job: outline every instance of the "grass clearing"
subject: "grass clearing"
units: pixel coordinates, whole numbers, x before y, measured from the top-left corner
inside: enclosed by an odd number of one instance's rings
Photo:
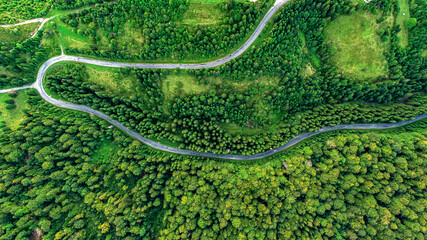
[[[140,28],[136,28],[129,22],[131,21],[127,21],[124,26],[124,28],[119,30],[119,36],[117,39],[119,47],[119,48],[126,47],[127,51],[131,53],[139,53],[144,46],[144,45],[146,41],[146,37],[143,33]],[[108,45],[108,41],[107,39],[102,40],[106,43],[102,43]]]
[[[385,76],[388,72],[388,65],[385,57],[383,53],[388,49],[389,42],[382,42],[376,31],[382,29],[384,30],[387,26],[391,26],[392,20],[391,16],[380,24],[377,24],[376,20],[379,16],[364,11],[360,11],[348,16],[340,16],[329,24],[325,30],[326,40],[327,43],[337,47],[337,52],[331,58],[332,63],[346,76],[352,79],[360,81],[371,81],[381,76]]]
[[[119,146],[112,142],[108,141],[103,141],[99,147],[95,152],[93,156],[93,161],[99,163],[106,163],[109,157],[112,157],[109,155],[115,155],[119,148]]]
[[[87,81],[98,85],[104,87],[105,91],[115,94],[123,96],[129,96],[135,94],[135,90],[137,86],[137,79],[131,76],[125,76],[117,69],[110,68],[106,67],[91,65],[86,65],[86,69],[88,76]]]
[[[18,95],[15,99],[9,96],[9,94],[0,94],[0,121],[5,121],[6,125],[7,126],[12,130],[16,130],[19,126],[22,121],[25,117],[24,113],[23,111],[30,108],[30,105],[26,102],[28,98],[26,91],[32,91],[30,90],[25,90],[21,91],[17,91]],[[6,109],[7,104],[4,102],[7,100],[11,100],[11,99],[15,102],[16,108],[12,109]]]
[[[15,42],[23,40],[29,38],[40,25],[40,23],[28,23],[30,24],[26,24],[14,27],[4,28],[0,28],[0,42]]]
[[[409,0],[397,0],[400,10],[397,14],[397,15],[395,20],[397,25],[398,23],[401,27],[401,31],[396,35],[399,37],[399,43],[402,47],[406,47],[408,44],[408,30],[406,27],[406,22],[410,17],[409,4]]]
[[[173,96],[177,96],[181,94],[192,94],[190,93],[198,94],[209,91],[210,87],[206,85],[199,84],[196,78],[185,73],[177,73],[179,74],[169,75],[164,79],[162,80],[161,85],[162,91],[164,94],[166,100],[172,100]]]
[[[0,74],[3,74],[7,76],[17,76],[20,74],[15,72],[14,72],[7,69],[6,67],[0,66]]]
[[[163,139],[164,138],[159,139],[155,138],[151,138],[151,140],[159,143],[170,147],[174,147],[176,148],[180,146],[181,142],[179,140],[175,140]]]
[[[250,85],[257,85],[263,88],[267,88],[270,89],[278,86],[280,79],[279,77],[275,76],[270,76],[266,75],[253,79],[255,80],[248,80],[241,82],[230,82],[230,83],[234,88],[236,91],[240,91],[248,89]]]
[[[65,49],[70,48],[82,49],[86,49],[86,50],[90,49],[89,44],[89,40],[86,38],[75,33],[59,20],[55,18],[55,21],[58,27],[57,28],[59,32],[59,35],[60,41]]]
[[[215,25],[219,23],[225,17],[225,13],[221,11],[221,10],[217,4],[212,4],[190,3],[188,8],[183,15],[183,16],[179,23],[189,25]]]

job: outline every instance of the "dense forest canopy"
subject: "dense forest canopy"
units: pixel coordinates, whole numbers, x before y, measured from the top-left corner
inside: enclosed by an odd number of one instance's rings
[[[327,134],[308,141],[285,153],[274,156],[265,162],[242,164],[163,153],[151,150],[115,129],[110,129],[105,121],[87,115],[59,109],[44,103],[33,91],[17,93],[28,95],[30,107],[25,113],[26,119],[18,130],[10,131],[7,126],[2,126],[0,136],[0,175],[0,239],[27,239],[31,235],[41,234],[48,239],[202,239],[206,238],[225,239],[290,239],[313,238],[336,239],[425,239],[425,210],[426,203],[425,190],[427,143],[426,121],[384,132],[343,132]]]
[[[103,120],[85,113],[58,108],[43,101],[35,89],[0,94],[0,240],[21,239],[304,239],[426,239],[427,119],[390,130],[360,131],[344,130],[318,135],[270,157],[252,162],[226,161],[166,153],[149,148]],[[426,2],[422,0],[373,0],[369,2],[344,0],[305,0],[289,2],[272,18],[256,42],[240,57],[216,68],[191,70],[173,69],[106,68],[79,63],[61,62],[49,68],[43,86],[53,98],[89,106],[104,113],[142,135],[165,145],[204,152],[250,155],[281,146],[296,135],[339,124],[399,122],[427,112],[426,77]],[[0,24],[19,22],[25,19],[54,16],[33,39],[21,35],[32,30],[21,27],[0,31],[0,89],[32,84],[41,65],[50,58],[60,55],[62,46],[65,54],[115,61],[199,63],[214,60],[227,55],[242,45],[274,2],[270,0],[133,0],[104,1],[98,0],[36,0],[0,1]]]

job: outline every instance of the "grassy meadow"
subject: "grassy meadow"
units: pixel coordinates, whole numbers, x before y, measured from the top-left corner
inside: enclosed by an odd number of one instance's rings
[[[388,65],[384,53],[389,47],[389,41],[383,43],[380,37],[377,33],[378,30],[384,30],[388,27],[392,27],[393,17],[389,15],[385,21],[378,24],[376,20],[379,16],[364,11],[360,11],[353,14],[340,16],[329,24],[325,30],[325,37],[327,43],[337,48],[337,52],[331,58],[332,64],[336,65],[343,75],[358,81],[368,81],[376,79],[378,77],[387,75],[388,71]]]
[[[13,130],[17,129],[19,125],[23,120],[25,116],[23,111],[30,108],[29,104],[26,102],[28,98],[26,91],[32,91],[30,90],[23,90],[21,91],[17,91],[17,97],[13,98],[8,94],[0,94],[0,121],[2,121],[6,122],[6,126]],[[7,109],[6,107],[8,104],[4,102],[8,100],[13,100],[16,107],[17,108],[11,109]]]

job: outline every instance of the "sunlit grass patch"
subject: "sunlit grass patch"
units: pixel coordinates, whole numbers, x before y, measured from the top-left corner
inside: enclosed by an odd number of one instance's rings
[[[29,109],[30,105],[26,102],[28,98],[26,91],[32,91],[30,90],[25,90],[21,91],[17,91],[17,97],[13,98],[8,94],[0,94],[0,121],[4,121],[9,128],[13,130],[17,129],[19,125],[25,117],[24,112],[25,109]],[[7,105],[15,105],[15,108],[11,109],[7,109]],[[6,103],[5,101],[13,101],[13,104]]]
[[[119,146],[118,146],[112,142],[108,141],[103,141],[105,142],[102,142],[98,149],[95,152],[92,158],[93,161],[96,162],[100,163],[104,163],[108,162],[109,157],[113,157],[110,155],[114,155],[116,154],[118,149],[119,149]]]
[[[114,69],[105,67],[90,65],[86,65],[86,71],[88,75],[87,81],[103,87],[108,92],[124,96],[130,96],[135,94],[137,83],[136,77],[128,76],[124,76],[118,69]]]
[[[188,8],[183,15],[181,20],[179,22],[183,24],[192,25],[214,25],[219,23],[225,17],[225,13],[221,11],[221,10],[217,4],[207,4],[195,3],[191,3]]]
[[[388,50],[388,42],[382,42],[377,32],[380,29],[384,30],[386,27],[391,25],[392,19],[390,17],[380,24],[377,24],[376,19],[380,15],[374,15],[370,13],[361,11],[363,12],[357,12],[349,16],[340,16],[329,24],[325,31],[326,42],[336,47],[337,51],[331,58],[332,63],[346,76],[353,79],[363,81],[373,80],[381,76],[385,76],[388,72],[388,65],[385,57],[384,52]]]
[[[203,84],[199,84],[196,78],[187,74],[181,73],[178,74],[170,75],[163,79],[161,83],[162,90],[164,94],[166,99],[171,99],[175,96],[179,96],[181,94],[192,94],[190,93],[198,94],[209,91],[209,86]]]
[[[61,21],[56,21],[58,25],[59,36],[64,49],[70,48],[81,49],[90,49],[89,44],[89,40],[86,38],[75,33],[63,23],[59,22]]]

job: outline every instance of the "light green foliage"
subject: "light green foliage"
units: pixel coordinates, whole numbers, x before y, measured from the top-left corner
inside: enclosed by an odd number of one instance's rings
[[[405,24],[408,29],[410,29],[416,26],[417,22],[418,21],[414,18],[409,18],[406,22],[406,24]]]
[[[99,3],[107,0],[45,0],[0,0],[0,24],[14,23],[26,20],[35,18],[44,17],[50,13],[49,15],[53,15],[62,12],[57,9],[71,9],[95,3]]]
[[[46,1],[36,0],[2,0],[0,3],[0,24],[5,23],[17,22],[21,19],[30,19],[44,16],[50,8],[49,4],[51,0]]]

